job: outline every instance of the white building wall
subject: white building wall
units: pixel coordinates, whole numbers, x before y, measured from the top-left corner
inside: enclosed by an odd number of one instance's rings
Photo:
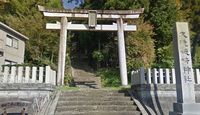
[[[25,48],[25,44],[24,40],[20,39],[15,35],[11,33],[10,32],[5,30],[1,28],[0,29],[0,39],[5,42],[3,43],[4,47],[3,45],[4,49],[4,53],[3,57],[0,57],[0,65],[2,65],[6,62],[4,61],[7,60],[15,62],[18,64],[20,64],[24,62],[24,56]],[[6,41],[7,35],[9,35],[13,37],[18,40],[18,47],[17,49],[13,47],[8,46],[6,45]]]

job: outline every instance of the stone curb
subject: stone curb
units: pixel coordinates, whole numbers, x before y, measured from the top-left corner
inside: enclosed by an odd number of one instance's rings
[[[139,102],[138,100],[134,98],[133,93],[132,95],[131,91],[128,91],[128,92],[130,95],[132,99],[135,103],[136,105],[139,109],[142,114],[143,115],[148,115],[147,111],[145,109],[141,103],[140,104],[140,100]]]
[[[55,113],[56,108],[58,101],[61,91],[57,91],[54,98],[49,104],[47,108],[47,111],[42,115],[54,115]]]

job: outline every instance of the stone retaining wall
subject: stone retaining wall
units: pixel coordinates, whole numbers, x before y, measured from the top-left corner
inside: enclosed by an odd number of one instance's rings
[[[53,95],[55,90],[55,86],[50,84],[29,83],[21,84],[19,83],[9,84],[2,83],[4,84],[0,84],[0,114],[3,113],[3,112],[6,107],[6,110],[8,113],[21,112],[22,109],[25,108],[25,112],[30,114],[31,115],[35,114],[33,115],[39,114],[40,111],[42,111],[51,99],[52,95]]]
[[[132,85],[131,90],[132,94],[144,105],[145,105],[147,111],[148,109],[149,114],[166,115],[168,115],[170,110],[171,112],[173,109],[173,103],[176,102],[176,88],[175,84],[145,84],[141,85]],[[196,102],[200,103],[200,85],[195,85],[195,88]]]

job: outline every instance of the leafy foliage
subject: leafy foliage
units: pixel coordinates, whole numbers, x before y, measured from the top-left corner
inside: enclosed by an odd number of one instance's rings
[[[108,9],[112,10],[116,9],[117,10],[123,10],[127,9],[125,10],[131,9],[144,8],[148,10],[149,4],[149,0],[107,0],[104,6],[104,9]]]
[[[184,7],[185,9],[183,10],[187,10],[191,11],[189,13],[189,17],[188,21],[189,20],[191,25],[190,26],[194,36],[192,36],[192,49],[193,63],[195,67],[200,67],[200,62],[199,64],[200,60],[199,58],[200,56],[199,50],[200,48],[200,28],[199,30],[200,26],[200,9],[199,4],[200,6],[200,0],[193,0],[195,1],[190,1],[189,4],[185,4]]]
[[[158,58],[157,63],[154,63],[153,67],[162,68],[172,68],[174,66],[174,62],[173,53],[172,45],[170,44],[169,46],[165,46],[161,48],[157,49],[157,56]]]
[[[176,21],[177,17],[177,11],[176,2],[173,0],[154,0],[156,1],[151,1],[150,5],[150,9],[145,19],[150,21],[154,28],[153,30],[155,34],[153,37],[154,38],[156,54],[156,58],[155,62],[159,67],[163,67],[167,66],[165,61],[170,61],[168,57],[169,56],[161,56],[159,53],[163,51],[167,52],[165,47],[169,46],[172,41],[172,30],[173,26]],[[168,54],[170,53],[166,54],[171,56],[169,57],[172,57],[172,54]]]
[[[102,69],[97,72],[97,76],[101,77],[103,87],[117,87],[121,85],[119,73],[119,71],[115,69]]]
[[[157,48],[169,45],[171,43],[172,39],[172,29],[174,22],[175,24],[176,18],[176,7],[174,2],[172,1],[174,0],[159,0],[155,2],[152,2],[151,5],[149,17],[149,19],[154,26],[154,32],[156,33],[154,37],[155,39],[156,48]]]
[[[136,69],[137,69],[143,66],[146,67],[150,67],[154,61],[155,57],[154,42],[154,40],[152,38],[154,34],[153,29],[153,28],[150,24],[146,23],[144,23],[142,19],[140,20],[139,20],[137,24],[138,26],[138,30],[136,32],[132,32],[129,34],[128,35],[126,40],[127,54],[127,62],[128,68],[129,70]]]
[[[56,0],[49,2],[45,4],[44,0],[10,0],[10,2],[3,7],[2,6],[1,12],[5,11],[7,12],[0,16],[0,20],[7,24],[16,30],[22,33],[30,38],[26,43],[25,62],[27,63],[31,63],[37,65],[45,65],[49,64],[55,67],[56,69],[55,63],[57,62],[58,46],[57,48],[58,44],[59,37],[57,32],[53,32],[49,30],[46,30],[44,26],[47,22],[44,18],[42,14],[38,10],[37,5],[47,5],[51,7],[61,7],[60,0]]]
[[[103,60],[104,59],[104,55],[99,51],[94,51],[92,55],[93,58],[99,62]]]

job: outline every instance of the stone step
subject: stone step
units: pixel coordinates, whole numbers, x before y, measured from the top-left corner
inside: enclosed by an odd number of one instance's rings
[[[125,96],[127,95],[126,91],[112,90],[98,90],[94,89],[92,90],[81,89],[81,90],[72,91],[68,91],[62,92],[60,96],[57,104],[56,111],[55,115],[141,115],[141,114],[134,102],[135,101],[131,101],[131,99],[129,96]]]
[[[130,101],[125,101],[118,100],[114,101],[58,101],[57,107],[58,105],[58,107],[61,106],[67,106],[82,105],[134,105],[134,102]]]
[[[115,93],[121,93],[128,92],[123,90],[119,90],[105,89],[97,89],[99,90],[93,89],[87,90],[81,89],[83,90],[75,90],[63,91],[63,93],[68,92],[80,92],[80,91],[84,93],[87,92],[85,93],[90,92],[104,93],[110,93],[108,92]]]
[[[69,92],[74,93],[105,93],[103,94],[110,93],[123,93],[128,91],[119,90],[115,90],[105,89],[100,89],[96,90],[94,89],[86,90],[82,89],[84,90],[77,90],[65,91],[61,92],[64,93],[71,93]]]
[[[95,75],[91,74],[86,75],[85,77],[81,76],[83,77],[77,76],[75,76],[74,80],[78,81],[82,82],[80,81],[90,82],[91,82],[91,83],[99,80],[100,78],[99,77],[95,77]]]
[[[65,112],[58,112],[54,115],[142,115],[141,112],[137,111],[107,111],[109,112],[103,111],[96,111],[84,112],[80,112],[69,111]]]
[[[89,83],[80,84],[74,83],[77,85],[75,86],[81,89],[92,89],[90,88],[96,89],[100,89],[101,87],[97,84],[87,84]]]
[[[93,106],[89,105],[84,106],[82,105],[80,106],[65,106],[57,107],[56,110],[57,112],[72,111],[84,112],[93,111],[137,111],[137,107],[135,106],[126,106],[122,105],[124,106],[115,105],[109,106],[110,105],[106,105],[100,106],[102,105],[95,106],[97,105]]]
[[[62,96],[87,96],[91,95],[98,96],[125,96],[125,94],[124,93],[112,92],[103,93],[95,92],[96,93],[92,92],[92,94],[89,92],[65,92],[60,95]]]
[[[102,96],[104,97],[89,96],[80,96],[66,97],[62,97],[62,95],[59,99],[59,101],[73,101],[71,100],[76,101],[94,101],[98,100],[103,101],[113,101],[118,100],[125,101],[129,101],[132,99],[129,97],[123,97],[119,96],[121,97],[117,96],[104,96],[106,97]]]

